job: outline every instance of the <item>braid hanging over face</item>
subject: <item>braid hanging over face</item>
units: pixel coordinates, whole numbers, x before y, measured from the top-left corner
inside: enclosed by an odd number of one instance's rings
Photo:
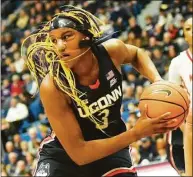
[[[67,27],[72,28],[90,37],[93,42],[96,39],[100,38],[103,33],[100,29],[100,25],[104,24],[96,17],[90,13],[82,9],[72,6],[66,5],[68,6],[63,6],[65,10],[55,15],[52,20],[42,25],[40,29],[39,29],[24,40],[22,44],[21,51],[21,55],[27,57],[26,63],[32,75],[35,79],[39,87],[46,74],[48,74],[52,76],[56,85],[61,91],[69,96],[72,100],[76,102],[76,104],[82,108],[88,117],[92,122],[96,124],[96,127],[106,134],[100,127],[102,121],[96,118],[91,112],[89,108],[86,104],[81,98],[85,93],[83,93],[76,89],[76,85],[74,76],[72,72],[66,65],[59,57],[58,51],[56,47],[53,43],[49,35],[49,32],[54,29]]]

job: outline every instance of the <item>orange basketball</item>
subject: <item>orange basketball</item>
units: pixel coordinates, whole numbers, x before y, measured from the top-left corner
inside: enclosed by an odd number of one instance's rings
[[[185,119],[188,113],[189,105],[190,101],[187,93],[183,88],[176,84],[172,83],[168,81],[160,81],[152,84],[145,88],[140,98],[139,107],[140,111],[144,111],[144,105],[146,104],[148,105],[148,109],[147,114],[150,118],[154,118],[159,116],[167,112],[171,112],[171,115],[166,119],[177,118],[178,121],[171,126],[180,126],[181,124]]]

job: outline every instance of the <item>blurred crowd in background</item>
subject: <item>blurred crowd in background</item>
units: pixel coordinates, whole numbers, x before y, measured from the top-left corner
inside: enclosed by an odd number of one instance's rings
[[[36,154],[41,141],[50,132],[50,127],[39,97],[36,84],[28,70],[25,64],[25,58],[21,56],[20,49],[23,39],[36,29],[37,25],[43,22],[51,19],[54,14],[59,12],[62,5],[69,4],[83,8],[94,14],[102,20],[104,24],[101,28],[110,34],[115,31],[121,31],[114,36],[120,39],[126,43],[134,45],[146,50],[163,78],[167,79],[168,70],[171,60],[187,47],[183,37],[183,25],[186,17],[193,13],[192,5],[192,1],[175,1],[163,0],[159,8],[159,14],[152,16],[150,15],[144,16],[145,26],[142,27],[137,18],[146,6],[151,2],[150,0],[142,1],[107,1],[103,0],[93,1],[45,1],[35,0],[33,1],[2,1],[1,46],[1,129],[1,135],[2,153],[1,166],[2,176],[31,176],[37,160]],[[149,81],[140,75],[129,65],[122,66],[123,80],[123,101],[121,109],[122,117],[126,124],[128,129],[132,128],[140,115],[138,108],[139,99],[144,87],[150,84]],[[132,144],[132,150],[131,154],[133,159],[134,165],[147,165],[153,162],[162,162],[167,160],[166,149],[166,141],[163,134],[159,134],[144,138]]]

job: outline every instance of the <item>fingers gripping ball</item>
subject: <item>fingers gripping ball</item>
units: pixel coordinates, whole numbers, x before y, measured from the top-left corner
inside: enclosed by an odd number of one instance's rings
[[[180,126],[187,116],[190,102],[189,99],[188,94],[183,88],[176,84],[172,83],[168,81],[160,81],[152,84],[145,88],[145,89],[140,98],[139,107],[141,113],[144,109],[145,104],[149,105],[148,106],[147,116],[151,118],[154,118],[159,116],[167,112],[171,112],[170,116],[166,119],[170,119],[175,118],[178,120],[171,126],[176,126],[176,127]]]

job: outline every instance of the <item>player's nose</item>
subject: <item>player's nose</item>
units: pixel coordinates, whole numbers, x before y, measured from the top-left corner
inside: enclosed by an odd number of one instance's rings
[[[64,40],[59,39],[58,41],[57,39],[57,47],[59,52],[61,52],[65,51],[66,47],[66,42],[62,41]]]

